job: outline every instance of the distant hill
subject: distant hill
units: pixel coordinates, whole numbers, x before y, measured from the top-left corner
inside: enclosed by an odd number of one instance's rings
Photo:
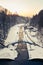
[[[31,18],[30,26],[31,25],[37,27],[41,27],[39,28],[43,27],[43,10],[40,11],[40,12]]]
[[[4,40],[7,38],[10,27],[11,27],[17,24],[22,23],[28,23],[29,22],[29,18],[27,17],[20,16],[17,14],[13,14],[12,16],[12,13],[8,10],[4,8],[1,6],[0,7],[0,32],[1,30],[0,37],[0,43],[4,43]]]
[[[43,46],[43,10],[39,10],[41,11],[36,15],[31,18],[30,25],[36,27],[38,29],[37,34],[36,36],[40,43],[42,43]]]
[[[42,29],[43,25],[43,10],[41,10],[38,15],[40,20],[39,20],[38,24],[39,22],[39,27],[41,27]]]

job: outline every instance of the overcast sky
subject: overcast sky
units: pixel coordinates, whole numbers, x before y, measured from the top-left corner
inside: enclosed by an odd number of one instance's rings
[[[40,11],[42,8],[43,10],[43,0],[0,0],[0,5],[1,5],[6,8],[13,12],[16,12],[20,15],[26,16],[30,16],[34,15]]]

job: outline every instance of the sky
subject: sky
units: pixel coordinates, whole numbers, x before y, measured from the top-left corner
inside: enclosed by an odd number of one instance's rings
[[[30,16],[30,17],[36,14],[38,14],[39,11],[43,9],[43,0],[0,0],[0,5],[4,7],[5,8],[6,8],[12,12],[13,14],[14,12],[20,14],[18,15],[26,16]]]

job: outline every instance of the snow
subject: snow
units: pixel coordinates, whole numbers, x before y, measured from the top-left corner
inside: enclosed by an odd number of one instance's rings
[[[40,58],[40,59],[43,59],[43,48],[41,48],[33,45],[31,46],[31,49],[30,49],[29,44],[27,44],[28,52],[29,53],[29,59]],[[32,50],[31,50],[32,49]]]
[[[14,26],[10,29],[7,39],[5,41],[5,45],[11,44],[11,43],[19,41],[18,40],[18,34],[17,34],[19,30],[20,29],[16,26]]]
[[[0,58],[6,58],[15,59],[16,58],[18,54],[16,50],[15,49],[17,48],[17,44],[13,45],[15,46],[9,45],[8,48],[0,49]],[[29,56],[29,59],[38,58],[39,58],[43,59],[43,48],[42,47],[35,46],[33,45],[32,44],[30,49],[30,44],[27,43],[27,47]],[[22,26],[20,24],[18,25],[16,25],[10,28],[8,36],[6,40],[5,41],[5,46],[14,42],[17,42],[18,40],[19,27]],[[24,28],[23,30],[24,38],[23,39],[24,41],[28,41],[32,43],[32,41],[26,36],[28,35],[35,43],[40,45],[41,46],[41,42],[40,44],[38,40],[35,36],[33,37],[32,35],[36,35],[38,33],[36,32],[31,32],[30,34],[30,31],[28,29],[24,31]],[[23,23],[22,25],[24,25]],[[25,34],[25,32],[26,32],[26,33]],[[31,51],[31,49],[32,49],[32,50]]]
[[[27,46],[29,55],[29,59],[39,58],[43,59],[43,52],[42,43],[39,43],[39,40],[35,37],[31,36],[31,34],[35,35],[37,33],[35,32],[31,32],[30,34],[29,30],[26,30],[26,32],[28,35],[32,40],[34,42],[39,45],[40,45],[40,47],[32,45],[31,44],[31,49],[34,49],[30,51],[30,48],[28,43]]]
[[[11,50],[8,48],[3,48],[5,49],[1,49],[0,52],[0,58],[2,59],[4,58],[7,59],[5,58],[10,59],[15,59],[17,56],[17,51],[15,50]]]

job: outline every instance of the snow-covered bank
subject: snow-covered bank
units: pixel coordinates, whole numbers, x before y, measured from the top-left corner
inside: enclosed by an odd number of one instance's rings
[[[10,46],[9,48],[5,48],[0,50],[0,59],[10,59],[14,60],[17,56],[18,52],[17,54],[17,51]]]

